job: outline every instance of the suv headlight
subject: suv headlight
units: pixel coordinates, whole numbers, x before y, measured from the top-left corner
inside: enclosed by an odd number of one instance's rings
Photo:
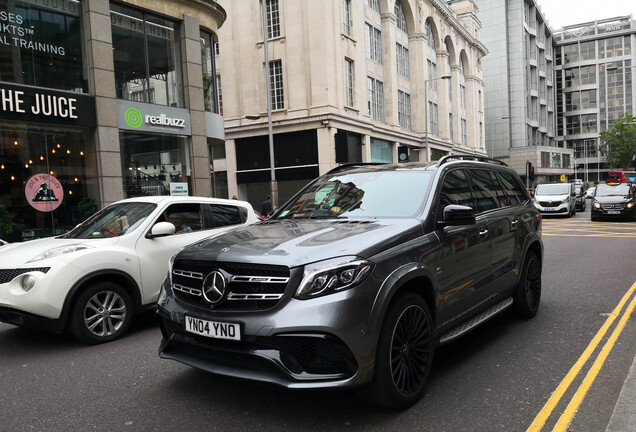
[[[304,300],[334,293],[352,288],[362,282],[371,271],[373,264],[366,260],[351,256],[347,256],[323,261],[306,265],[304,271],[303,279],[295,294],[296,298]]]
[[[82,244],[74,244],[70,245],[67,245],[54,248],[47,251],[31,259],[26,262],[31,262],[40,260],[50,258],[69,253],[90,248],[93,248],[93,246]]]
[[[601,204],[597,201],[595,200],[593,203],[593,207],[596,209],[600,209],[602,208]]]

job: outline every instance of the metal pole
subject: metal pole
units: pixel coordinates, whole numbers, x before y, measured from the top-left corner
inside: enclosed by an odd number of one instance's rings
[[[426,162],[430,162],[431,160],[431,154],[429,146],[428,137],[428,84],[430,80],[425,80],[425,147],[427,158]]]
[[[262,12],[262,24],[264,41],[263,48],[264,46],[265,75],[266,93],[267,107],[268,129],[270,164],[270,181],[272,208],[275,209],[278,207],[278,189],[275,172],[274,144],[273,140],[272,123],[272,106],[271,97],[270,78],[268,50],[268,39],[267,16],[267,0],[261,0]]]

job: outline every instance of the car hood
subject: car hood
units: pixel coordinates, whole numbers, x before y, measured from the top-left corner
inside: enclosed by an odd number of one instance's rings
[[[69,239],[50,237],[48,238],[38,239],[25,242],[7,244],[0,248],[0,265],[4,268],[27,267],[45,267],[54,259],[61,259],[67,261],[75,256],[79,252],[73,252],[61,255],[51,258],[28,262],[37,256],[51,249],[63,246],[68,246],[78,244],[94,246],[108,246],[117,244],[118,238],[91,239]]]
[[[268,264],[272,265],[283,265],[291,268],[309,263],[331,258],[348,255],[368,258],[382,251],[422,235],[420,220],[412,219],[362,221],[329,219],[331,220],[269,221],[231,230],[187,247],[178,254],[177,259]]]
[[[545,195],[535,194],[535,200],[538,201],[554,201],[552,202],[559,201],[563,201],[567,199],[569,195],[568,194],[550,195]]]
[[[594,197],[594,199],[602,204],[609,203],[622,203],[630,201],[630,198],[620,195],[617,195],[613,196],[598,196]]]

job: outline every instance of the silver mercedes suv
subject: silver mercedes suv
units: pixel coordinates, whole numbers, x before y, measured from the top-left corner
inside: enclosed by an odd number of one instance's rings
[[[542,261],[541,218],[517,174],[503,163],[479,157],[448,156],[429,164],[368,165],[362,164],[339,167],[315,180],[279,208],[270,219],[215,236],[182,249],[170,260],[170,268],[159,298],[157,312],[163,337],[158,355],[217,374],[270,382],[291,388],[360,388],[378,404],[403,409],[419,400],[432,365],[435,346],[457,339],[479,324],[511,306],[523,318],[535,316],[540,302]]]

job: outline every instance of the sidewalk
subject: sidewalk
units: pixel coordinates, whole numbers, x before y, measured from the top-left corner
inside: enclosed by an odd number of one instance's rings
[[[636,357],[635,357],[618,399],[611,418],[605,432],[636,432]]]

